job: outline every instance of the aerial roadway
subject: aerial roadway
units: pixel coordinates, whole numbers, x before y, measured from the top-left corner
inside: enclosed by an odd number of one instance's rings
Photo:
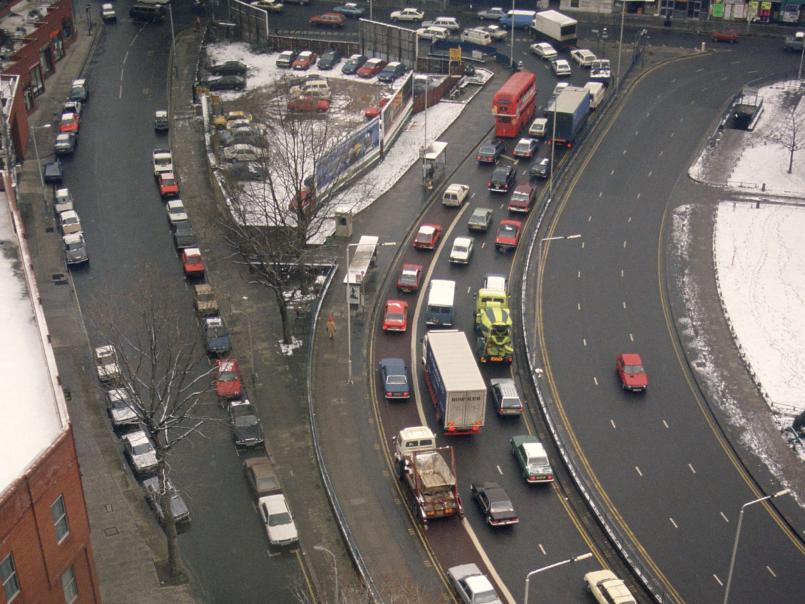
[[[663,249],[671,225],[672,195],[679,180],[684,178],[705,135],[716,125],[725,100],[754,74],[769,72],[781,59],[780,47],[756,41],[757,47],[740,52],[708,54],[675,62],[647,74],[616,111],[601,140],[570,172],[566,194],[557,199],[562,211],[545,236],[581,235],[582,241],[549,241],[536,325],[545,362],[545,380],[573,436],[576,449],[617,521],[642,551],[652,570],[662,578],[661,590],[677,601],[712,602],[723,599],[739,510],[744,503],[763,496],[738,461],[713,420],[687,366],[675,333],[666,295]],[[796,602],[801,586],[805,550],[801,541],[769,507],[756,506],[744,521],[732,590],[734,602]],[[640,353],[650,382],[646,393],[623,392],[615,372],[615,359],[621,353]]]

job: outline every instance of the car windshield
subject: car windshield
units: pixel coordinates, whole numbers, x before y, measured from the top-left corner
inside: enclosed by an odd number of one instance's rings
[[[499,513],[512,512],[514,511],[513,506],[510,501],[496,501],[491,503],[490,510],[493,513]]]
[[[209,336],[214,338],[226,336],[226,329],[222,326],[213,326],[209,328],[208,333]]]
[[[162,181],[164,186],[172,186],[176,184],[176,180],[169,178],[163,178]]]
[[[416,283],[416,273],[413,271],[403,271],[400,280],[401,283],[411,284]]]
[[[201,262],[201,257],[198,255],[188,255],[185,261],[189,264],[197,264]]]
[[[386,385],[407,385],[407,380],[405,376],[399,375],[389,375],[386,379]]]
[[[468,247],[464,245],[460,244],[458,244],[453,246],[453,252],[459,254],[466,254],[468,251]]]
[[[269,516],[269,526],[279,526],[286,525],[291,523],[291,518],[289,513],[284,512],[282,513],[274,514]]]
[[[504,398],[501,403],[501,407],[512,408],[521,408],[521,403],[518,398]]]
[[[386,315],[386,320],[391,321],[402,322],[405,316],[401,313],[393,311],[389,311]]]
[[[502,225],[500,231],[500,235],[512,236],[516,233],[516,229],[511,225]]]
[[[223,371],[219,377],[219,381],[227,382],[230,381],[234,381],[238,379],[238,375],[234,372],[230,371]]]
[[[150,443],[144,442],[133,446],[132,451],[134,455],[144,455],[149,453],[153,451],[153,448]]]
[[[511,200],[514,202],[516,201],[519,202],[527,202],[529,199],[529,194],[524,192],[516,191],[515,191],[512,196]]]
[[[624,368],[625,373],[632,375],[644,373],[644,369],[642,365],[626,365]]]
[[[258,422],[257,417],[253,415],[244,415],[235,417],[233,422],[235,427],[248,427],[255,426]]]
[[[82,250],[84,246],[82,243],[72,243],[67,245],[67,250],[73,252]]]

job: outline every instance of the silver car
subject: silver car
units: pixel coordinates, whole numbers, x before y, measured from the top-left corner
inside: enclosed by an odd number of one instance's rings
[[[89,262],[86,246],[82,231],[62,236],[64,247],[66,263],[69,265],[77,265]]]

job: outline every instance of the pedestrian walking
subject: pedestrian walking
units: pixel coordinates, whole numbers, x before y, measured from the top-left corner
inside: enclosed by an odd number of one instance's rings
[[[326,328],[329,339],[333,339],[335,335],[336,331],[336,326],[334,317],[331,311],[327,316]]]

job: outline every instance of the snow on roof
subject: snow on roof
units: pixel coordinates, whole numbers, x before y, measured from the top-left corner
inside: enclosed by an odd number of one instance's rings
[[[3,315],[3,338],[7,345],[0,347],[0,384],[7,395],[0,402],[0,494],[16,480],[68,426],[68,418],[61,389],[57,394],[55,377],[49,372],[49,360],[55,373],[55,359],[43,333],[48,332],[40,307],[34,307],[32,300],[39,294],[32,295],[26,283],[26,277],[19,267],[28,265],[28,251],[20,248],[20,243],[13,229],[8,199],[5,192],[0,191],[0,239],[4,253],[0,255],[0,311]]]

